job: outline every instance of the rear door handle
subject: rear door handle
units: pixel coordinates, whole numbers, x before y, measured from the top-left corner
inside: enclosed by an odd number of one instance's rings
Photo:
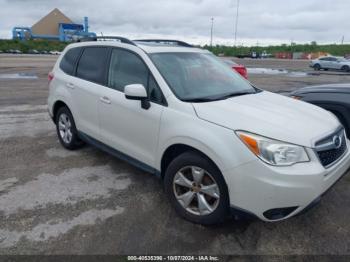
[[[72,83],[66,83],[66,86],[71,89],[74,89],[75,87],[76,86]]]
[[[106,104],[111,104],[111,102],[109,98],[105,96],[101,97],[100,96],[100,101]]]

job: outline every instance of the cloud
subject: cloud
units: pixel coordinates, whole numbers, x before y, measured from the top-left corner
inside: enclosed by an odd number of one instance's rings
[[[10,37],[12,27],[16,25],[30,26],[54,8],[58,8],[77,23],[82,23],[83,17],[88,16],[90,20],[90,29],[98,33],[121,35],[128,37],[170,37],[200,43],[208,43],[210,35],[210,18],[214,16],[214,43],[222,43],[233,44],[233,39],[237,0],[149,0],[145,1],[139,0],[104,0],[83,2],[75,0],[60,0],[56,1],[34,0],[0,0],[0,37]],[[346,35],[350,24],[347,14],[350,7],[350,2],[342,0],[283,0],[240,0],[239,24],[238,29],[238,42],[245,44],[259,43],[264,44],[289,42],[292,40],[296,42],[309,42],[314,40],[323,43],[333,43],[339,41],[343,35],[350,40],[350,35]]]

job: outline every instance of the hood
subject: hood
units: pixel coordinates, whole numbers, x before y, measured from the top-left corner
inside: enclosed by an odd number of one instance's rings
[[[334,115],[323,109],[307,103],[269,92],[264,91],[256,94],[239,96],[224,100],[205,103],[193,103],[194,108],[199,118],[233,130],[241,130],[246,131],[267,137],[307,147],[314,147],[315,142],[323,138],[333,132],[340,126],[339,122]]]

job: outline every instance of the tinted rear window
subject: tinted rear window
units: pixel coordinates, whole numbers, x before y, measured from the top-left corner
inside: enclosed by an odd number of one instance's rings
[[[61,61],[60,66],[61,70],[70,75],[72,75],[74,74],[74,70],[75,64],[81,51],[81,48],[73,48],[69,50],[68,50]]]
[[[107,55],[108,51],[107,47],[89,47],[85,48],[81,57],[78,64],[77,71],[77,77],[81,78],[88,81],[94,82],[100,84],[105,84],[106,75]]]

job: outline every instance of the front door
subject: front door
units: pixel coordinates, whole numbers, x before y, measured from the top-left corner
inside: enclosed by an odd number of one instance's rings
[[[99,106],[100,131],[102,142],[125,154],[142,162],[149,166],[154,167],[161,116],[164,107],[162,104],[164,99],[160,90],[152,74],[140,56],[130,51],[124,49],[116,48],[112,50],[109,72],[108,83],[108,87],[104,87],[100,97]],[[126,99],[124,92],[124,87],[130,84],[142,84],[147,90],[151,104],[150,109],[142,109],[140,101]]]

